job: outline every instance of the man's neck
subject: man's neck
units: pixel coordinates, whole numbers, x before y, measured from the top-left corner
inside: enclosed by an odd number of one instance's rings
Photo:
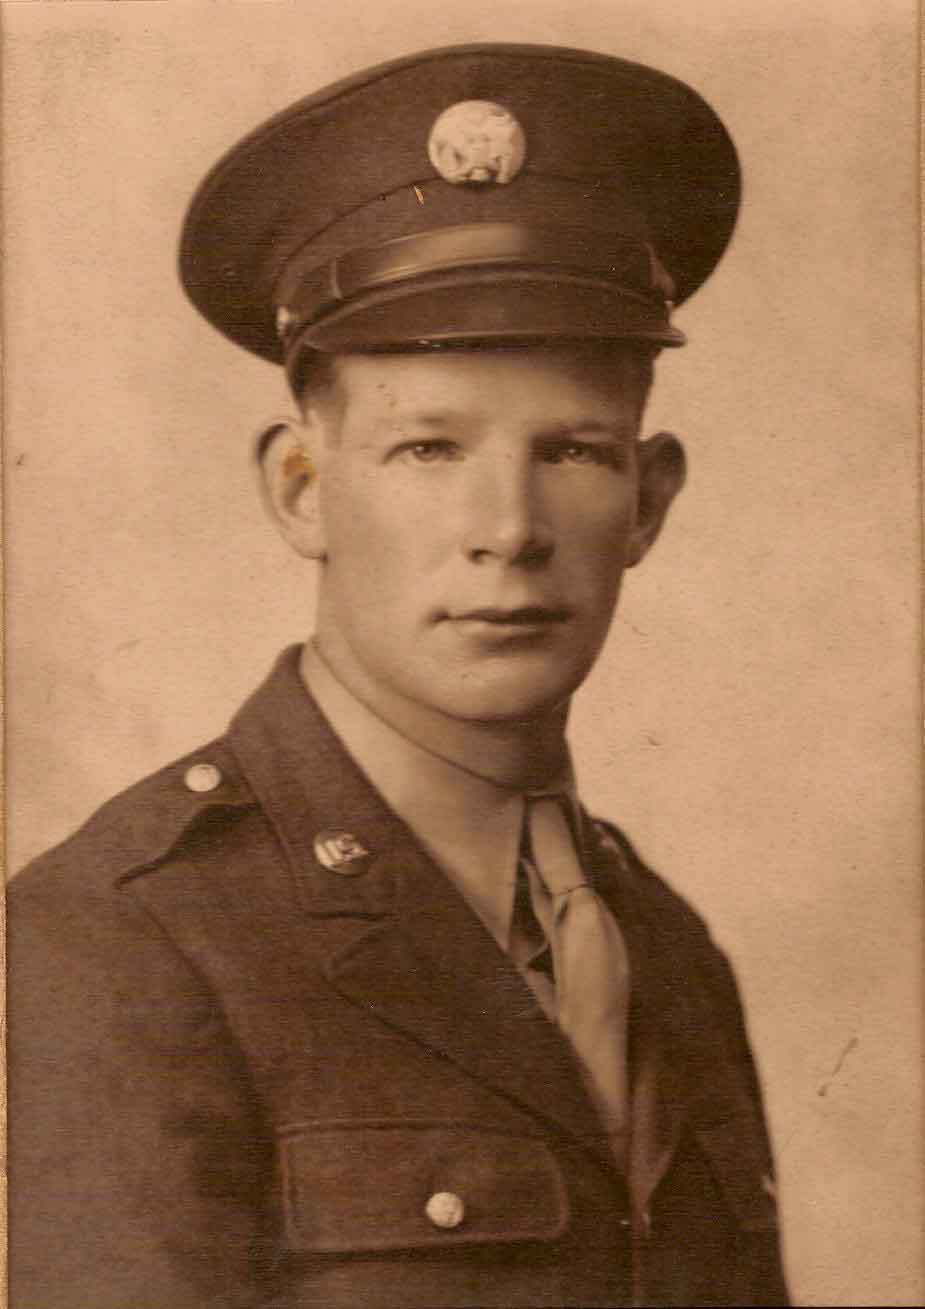
[[[517,790],[539,789],[562,775],[569,761],[565,735],[569,706],[567,702],[542,715],[527,719],[477,720],[455,718],[411,700],[375,682],[338,642],[333,642],[321,635],[313,639],[313,648],[335,678],[367,708],[412,742],[474,775]]]

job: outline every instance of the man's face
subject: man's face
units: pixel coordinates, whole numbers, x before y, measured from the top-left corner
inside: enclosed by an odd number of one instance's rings
[[[337,419],[309,416],[309,425],[325,429],[315,444],[319,471],[317,493],[324,552],[317,633],[318,645],[336,667],[352,668],[382,707],[397,698],[458,719],[500,721],[540,716],[564,702],[587,675],[603,643],[616,605],[623,571],[638,555],[639,472],[636,439],[643,397],[641,382],[625,360],[563,348],[348,356],[337,361],[342,402]]]

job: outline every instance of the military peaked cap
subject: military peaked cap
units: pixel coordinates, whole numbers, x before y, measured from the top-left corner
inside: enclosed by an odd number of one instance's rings
[[[670,322],[671,308],[691,295],[712,271],[731,237],[739,202],[740,176],[735,148],[716,113],[688,86],[651,68],[600,54],[538,45],[479,44],[422,52],[364,71],[291,105],[240,142],[208,174],[190,204],[180,246],[181,279],[196,308],[228,337],[269,360],[290,364],[305,349],[328,351],[420,348],[451,343],[606,338],[676,346],[686,339]]]

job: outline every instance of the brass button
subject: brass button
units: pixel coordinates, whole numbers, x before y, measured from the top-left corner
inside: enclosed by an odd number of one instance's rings
[[[324,868],[348,876],[354,876],[365,871],[369,865],[369,852],[353,834],[345,831],[324,830],[315,836],[314,845],[315,857]]]
[[[441,1229],[450,1230],[457,1228],[462,1224],[465,1216],[465,1207],[462,1198],[454,1192],[441,1191],[433,1194],[428,1200],[425,1209],[426,1214],[433,1225]]]
[[[214,765],[207,762],[193,764],[185,773],[184,782],[188,790],[195,793],[205,793],[215,790],[222,782],[222,772]]]

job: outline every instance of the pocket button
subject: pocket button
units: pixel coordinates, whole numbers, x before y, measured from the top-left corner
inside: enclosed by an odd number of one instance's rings
[[[441,1229],[450,1230],[457,1228],[462,1224],[465,1214],[465,1207],[462,1198],[456,1193],[445,1191],[439,1191],[430,1196],[425,1207],[425,1213],[433,1225]]]

